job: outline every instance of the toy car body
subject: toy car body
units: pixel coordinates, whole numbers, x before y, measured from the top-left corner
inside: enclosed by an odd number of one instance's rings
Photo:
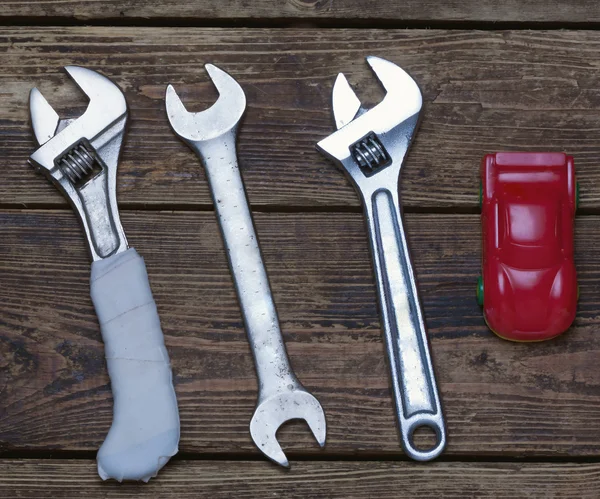
[[[562,153],[501,152],[487,155],[483,159],[481,172],[482,272],[478,285],[478,300],[483,309],[485,319],[489,327],[500,337],[516,341],[538,341],[551,338],[567,330],[575,318],[578,290],[574,260],[574,218],[578,201],[578,188],[575,177],[573,158]]]

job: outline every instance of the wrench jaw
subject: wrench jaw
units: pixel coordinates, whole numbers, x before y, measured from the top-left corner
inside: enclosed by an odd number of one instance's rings
[[[395,110],[389,113],[387,122],[395,124],[419,112],[422,106],[422,96],[417,84],[403,69],[389,61],[375,56],[367,56],[367,62],[386,91],[386,94],[383,100],[378,106]]]
[[[373,193],[383,181],[397,181],[403,161],[418,128],[422,97],[416,82],[402,69],[389,61],[370,55],[366,60],[386,91],[384,99],[374,107],[368,110],[362,107],[360,101],[342,73],[338,75],[332,92],[333,112],[338,130],[317,144],[317,149],[344,171],[360,193]]]
[[[105,126],[116,120],[123,115],[127,113],[127,106],[124,94],[115,83],[108,78],[92,70],[77,66],[65,66],[65,69],[80,89],[90,100],[88,107],[80,119],[85,119]]]
[[[66,69],[80,89],[91,99],[83,116],[76,119],[61,119],[37,88],[33,88],[30,94],[30,113],[35,138],[40,146],[29,158],[29,162],[35,169],[44,173],[68,200],[76,212],[83,226],[92,260],[96,261],[126,250],[128,245],[119,217],[116,196],[116,181],[117,169],[127,121],[127,108],[124,94],[111,80],[91,70],[70,65]]]
[[[351,87],[347,79],[343,73],[339,73],[334,84],[332,94],[332,105],[336,128],[339,129],[351,122],[357,115],[361,109],[361,103],[354,91]]]
[[[33,131],[38,145],[46,144],[56,133],[59,123],[59,116],[38,89],[34,87],[30,93],[29,104]]]
[[[289,462],[286,456],[277,440],[276,434],[278,430],[284,423],[296,419],[304,420],[307,424],[321,448],[325,446],[326,432],[326,423],[324,411],[315,397],[302,389],[295,388],[294,390],[276,394],[260,402],[252,418],[250,425],[250,432],[255,444],[270,460],[284,467],[289,467]]]
[[[167,115],[171,126],[176,135],[194,149],[194,144],[209,142],[225,135],[234,135],[246,109],[246,98],[243,90],[239,83],[226,72],[211,64],[207,64],[205,67],[213,83],[219,94],[217,101],[209,108],[201,112],[191,113],[186,109],[179,96],[171,84],[167,85],[165,100]]]

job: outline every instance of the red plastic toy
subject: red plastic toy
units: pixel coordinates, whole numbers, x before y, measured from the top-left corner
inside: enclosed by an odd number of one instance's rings
[[[483,308],[485,320],[492,331],[502,338],[515,341],[539,341],[551,338],[567,330],[575,318],[578,290],[573,254],[574,217],[578,202],[578,186],[576,182],[573,158],[562,153],[501,152],[487,155],[482,160],[480,195],[482,230],[482,275],[479,279],[477,293],[478,302]]]

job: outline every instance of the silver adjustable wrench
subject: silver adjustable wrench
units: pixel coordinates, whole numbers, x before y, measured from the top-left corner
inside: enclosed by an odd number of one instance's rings
[[[30,114],[35,138],[39,146],[30,157],[29,163],[44,174],[63,193],[75,210],[84,229],[93,263],[91,271],[91,296],[100,323],[114,400],[113,424],[97,455],[98,471],[103,479],[149,481],[177,451],[180,430],[177,404],[169,360],[144,261],[133,248],[129,248],[119,216],[116,195],[117,168],[128,115],[125,96],[112,81],[96,72],[82,67],[67,66],[66,71],[90,100],[86,111],[77,119],[61,119],[39,91],[34,87],[30,94]]]
[[[412,78],[398,66],[384,59],[368,56],[367,61],[386,91],[384,100],[370,110],[364,109],[342,72],[337,77],[332,93],[333,110],[337,131],[317,144],[318,150],[344,170],[361,197],[365,212],[375,272],[383,326],[402,444],[405,451],[411,458],[421,461],[430,460],[440,455],[446,444],[446,430],[429,350],[425,326],[403,224],[398,188],[400,171],[418,126],[422,102],[420,90]],[[414,430],[426,425],[435,431],[436,444],[428,450],[417,449],[413,439]]]
[[[206,69],[219,93],[218,101],[207,110],[197,113],[189,113],[170,84],[166,92],[166,107],[168,118],[175,134],[196,153],[204,165],[237,294],[254,360],[259,383],[258,401],[250,426],[250,433],[257,447],[274,462],[287,467],[289,463],[276,438],[276,432],[284,422],[294,419],[305,420],[320,446],[325,445],[326,425],[324,412],[316,398],[305,389],[295,375],[290,365],[280,328],[277,314],[237,159],[236,146],[237,129],[246,108],[246,99],[242,88],[230,75],[213,65],[207,64]]]

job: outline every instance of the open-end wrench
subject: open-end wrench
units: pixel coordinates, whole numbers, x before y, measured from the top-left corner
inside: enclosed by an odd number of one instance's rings
[[[61,119],[36,87],[30,93],[30,114],[35,138],[40,147],[30,156],[29,163],[45,175],[66,197],[74,208],[83,226],[93,262],[91,272],[91,295],[100,323],[114,400],[113,424],[97,455],[98,471],[102,478],[128,479],[149,481],[178,450],[179,432],[179,417],[171,370],[155,303],[153,299],[144,262],[134,248],[129,248],[119,216],[116,198],[117,168],[128,115],[125,96],[112,81],[96,72],[81,67],[69,66],[65,69],[90,100],[85,113],[77,119]]]
[[[276,311],[237,160],[236,145],[237,128],[246,108],[246,99],[242,88],[230,75],[211,64],[207,64],[206,69],[219,93],[218,101],[207,110],[197,113],[188,112],[172,86],[167,86],[166,103],[167,115],[175,134],[195,152],[204,164],[230,267],[255,363],[259,384],[257,406],[250,424],[250,433],[257,447],[270,459],[283,466],[290,465],[276,438],[277,429],[287,421],[294,419],[305,420],[320,446],[324,446],[326,434],[326,423],[323,410],[317,399],[304,388],[292,371],[283,340]]]
[[[317,144],[317,148],[345,171],[361,196],[366,217],[374,265],[383,326],[403,448],[412,459],[423,461],[433,459],[442,452],[446,444],[446,433],[442,411],[427,341],[427,337],[402,219],[398,187],[400,170],[417,129],[422,102],[420,90],[412,78],[398,66],[384,59],[370,56],[367,61],[386,91],[384,100],[370,110],[364,109],[342,73],[338,75],[333,90],[333,110],[337,131]],[[436,443],[431,449],[421,450],[414,445],[413,432],[421,426],[428,426],[436,432]]]

